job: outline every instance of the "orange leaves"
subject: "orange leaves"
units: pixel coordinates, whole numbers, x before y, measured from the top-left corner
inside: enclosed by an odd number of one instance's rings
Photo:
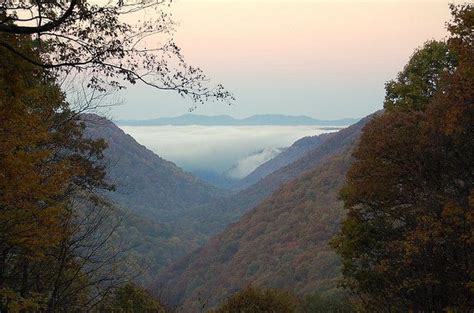
[[[42,255],[49,247],[53,247],[63,237],[61,219],[73,186],[87,181],[88,186],[98,186],[102,184],[103,171],[93,163],[94,157],[101,154],[103,143],[82,139],[82,129],[73,114],[68,108],[63,95],[56,83],[46,72],[39,70],[6,50],[0,49],[1,56],[0,61],[0,236],[1,240],[0,249],[18,249],[24,251],[28,257]],[[9,40],[11,44],[28,47],[32,40],[27,37],[1,35],[3,40]],[[90,159],[84,157],[88,152]]]
[[[49,311],[57,311],[49,305],[58,299],[59,288],[68,288],[73,283],[61,285],[69,270],[74,284],[87,279],[87,273],[78,274],[79,269],[74,261],[78,255],[78,238],[84,241],[81,247],[95,244],[90,238],[97,225],[87,225],[85,220],[78,221],[79,210],[71,205],[80,192],[85,193],[107,185],[104,181],[105,174],[101,166],[95,162],[102,157],[103,142],[88,140],[82,137],[83,128],[79,125],[77,115],[70,110],[53,76],[38,69],[0,47],[0,136],[0,311],[18,309],[38,311],[32,307],[40,305],[42,311],[47,304]],[[12,45],[21,46],[34,57],[36,50],[28,50],[32,38],[17,36],[7,36],[0,34],[0,40],[9,40]],[[72,246],[71,241],[76,241],[76,247]],[[102,248],[95,242],[97,249]],[[74,291],[74,297],[79,297]]]

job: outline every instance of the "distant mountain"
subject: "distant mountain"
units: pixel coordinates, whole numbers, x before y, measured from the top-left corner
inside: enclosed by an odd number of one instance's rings
[[[345,151],[355,143],[359,137],[362,129],[373,116],[368,116],[355,124],[330,135],[324,141],[308,151],[295,161],[272,172],[254,184],[239,192],[204,205],[197,209],[183,215],[180,221],[190,228],[197,229],[202,233],[212,236],[223,230],[229,224],[237,221],[243,214],[269,196],[282,185],[287,182],[296,178],[313,169],[321,163],[338,154]]]
[[[154,221],[162,223],[177,222],[180,216],[196,207],[215,200],[222,197],[225,193],[179,168],[173,163],[163,159],[135,141],[131,136],[126,134],[112,122],[104,118],[89,114],[84,116],[87,124],[86,134],[93,138],[103,138],[108,142],[108,147],[105,151],[105,156],[107,163],[107,174],[109,179],[116,184],[116,191],[107,195],[122,206],[130,209],[134,212],[153,219]]]
[[[247,126],[270,125],[286,125],[290,126],[305,125],[330,126],[346,126],[357,122],[360,119],[349,118],[334,120],[321,120],[315,119],[305,116],[292,116],[275,114],[257,115],[242,119],[236,119],[230,116],[226,115],[209,116],[190,114],[186,114],[176,117],[166,117],[144,120],[117,120],[116,123],[122,126],[162,126],[166,125],[179,126],[193,125],[214,126]]]
[[[312,170],[279,188],[272,196],[247,213],[236,223],[231,225],[222,233],[215,237],[206,245],[169,268],[161,278],[160,282],[171,301],[183,304],[186,312],[196,312],[199,299],[206,299],[211,307],[248,284],[268,288],[282,288],[294,291],[301,296],[316,292],[331,294],[337,292],[337,280],[339,276],[339,262],[333,250],[328,246],[328,242],[336,232],[344,215],[343,207],[338,195],[351,161],[351,150],[355,143],[353,142],[322,162]]]

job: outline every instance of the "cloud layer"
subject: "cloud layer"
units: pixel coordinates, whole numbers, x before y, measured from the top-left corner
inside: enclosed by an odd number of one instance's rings
[[[219,126],[121,126],[122,129],[148,148],[160,156],[189,171],[198,170],[207,170],[222,173],[235,166],[234,177],[238,177],[250,171],[271,156],[278,148],[290,146],[295,141],[303,137],[317,135],[328,131],[316,126],[241,126],[235,127]],[[259,151],[263,153],[251,156]]]
[[[278,155],[278,154],[282,152],[283,148],[266,148],[262,150],[252,154],[239,160],[235,166],[225,172],[225,175],[234,178],[243,178],[249,174],[255,169],[262,164]]]

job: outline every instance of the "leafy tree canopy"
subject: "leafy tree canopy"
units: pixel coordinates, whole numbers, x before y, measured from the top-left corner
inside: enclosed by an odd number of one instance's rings
[[[472,39],[474,27],[474,5],[451,6],[453,18],[447,29],[452,33],[446,45],[430,44],[415,54],[406,69],[412,69],[414,64],[445,64],[445,53],[431,53],[447,48],[457,59],[456,67],[438,76],[436,80],[426,80],[425,71],[408,71],[411,82],[428,82],[428,93],[420,93],[415,97],[407,97],[406,88],[395,89],[389,82],[387,89],[390,99],[401,99],[366,127],[354,155],[355,161],[347,176],[347,182],[341,193],[349,214],[333,244],[343,261],[344,285],[360,296],[368,310],[384,311],[401,310],[426,311],[439,311],[452,309],[463,311],[473,308],[474,256],[474,240],[472,232],[474,220],[474,143],[473,139],[474,109],[474,43]],[[435,63],[433,57],[440,58]]]
[[[402,108],[414,110],[424,110],[426,106],[438,89],[438,83],[442,75],[448,73],[452,73],[456,66],[456,57],[445,42],[429,41],[422,48],[417,50],[412,56],[402,72],[398,74],[397,78],[386,83],[386,93],[384,107],[389,110],[396,108]]]
[[[246,312],[250,313],[273,312],[289,313],[294,312],[298,312],[299,304],[298,299],[291,294],[287,292],[275,289],[262,290],[249,286],[229,298],[217,309],[210,312],[217,313],[237,313]]]
[[[92,293],[92,286],[103,278],[93,277],[99,264],[103,265],[96,252],[105,250],[101,236],[94,233],[105,219],[104,214],[94,208],[101,201],[96,191],[100,189],[110,190],[114,187],[106,182],[104,168],[101,161],[106,143],[102,140],[91,140],[83,137],[83,126],[75,112],[71,111],[54,75],[0,47],[0,144],[0,311],[37,311],[42,310],[55,311],[66,304],[72,310],[80,301],[83,308],[94,302],[98,295]],[[0,40],[21,48],[33,59],[40,59],[34,48],[34,43],[28,35],[0,34]],[[95,209],[78,211],[73,205],[80,196],[84,205]]]
[[[115,290],[111,303],[104,303],[99,311],[108,312],[112,311],[117,312],[149,313],[164,313],[165,311],[163,306],[142,288],[133,283],[128,283]]]

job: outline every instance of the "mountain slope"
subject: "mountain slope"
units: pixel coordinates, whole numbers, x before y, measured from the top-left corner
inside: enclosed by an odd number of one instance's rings
[[[192,211],[201,205],[220,198],[223,192],[201,181],[190,174],[185,172],[172,163],[161,158],[138,143],[109,120],[92,114],[82,116],[87,126],[85,132],[86,136],[94,138],[102,138],[107,141],[108,147],[104,152],[108,179],[116,184],[116,192],[108,192],[104,195],[115,203],[116,208],[110,217],[115,222],[120,221],[110,244],[120,243],[120,251],[125,251],[127,266],[132,271],[143,274],[135,278],[137,282],[143,285],[150,283],[167,266],[204,244],[208,237],[195,229],[180,227],[180,220],[183,215]]]
[[[222,198],[201,207],[197,210],[188,213],[183,216],[182,222],[190,228],[194,228],[207,235],[213,235],[224,229],[227,225],[238,220],[244,213],[270,195],[283,184],[311,170],[321,163],[325,161],[333,156],[346,150],[353,145],[359,137],[362,129],[372,117],[372,115],[361,120],[357,123],[351,126],[332,134],[318,146],[311,150],[295,161],[275,171],[244,190],[230,196]]]
[[[108,147],[104,152],[107,163],[107,174],[109,179],[116,184],[116,191],[106,195],[121,206],[130,209],[135,213],[151,218],[157,222],[165,223],[176,222],[185,213],[198,206],[220,198],[223,192],[177,167],[174,163],[164,160],[145,147],[136,142],[131,136],[126,134],[111,121],[94,115],[89,114],[84,116],[87,125],[86,134],[93,138],[103,138],[108,142]]]
[[[241,119],[236,119],[230,116],[226,115],[209,116],[190,114],[185,114],[177,117],[164,117],[155,119],[143,120],[117,120],[117,124],[125,126],[156,126],[169,125],[180,126],[191,125],[218,126],[271,125],[307,125],[330,126],[344,126],[352,124],[358,121],[358,119],[350,118],[335,120],[323,120],[315,119],[305,116],[292,116],[276,114],[256,115]]]
[[[115,208],[110,218],[112,223],[116,224],[116,229],[109,243],[115,247],[118,251],[122,251],[121,256],[124,271],[132,274],[136,283],[147,286],[154,281],[159,273],[165,268],[174,262],[200,247],[207,238],[197,233],[188,230],[178,229],[169,225],[155,222],[151,219],[146,217],[134,214],[125,209]]]
[[[338,191],[342,185],[351,160],[350,152],[354,142],[323,162],[313,170],[282,186],[269,198],[246,214],[236,223],[230,226],[221,234],[213,238],[210,243],[171,267],[162,278],[173,301],[182,302],[188,311],[194,311],[199,298],[208,300],[211,306],[216,304],[229,295],[250,283],[257,286],[289,289],[301,295],[317,291],[330,293],[335,291],[339,271],[337,257],[327,244],[335,233],[344,214],[342,204],[338,199]]]
[[[281,168],[295,161],[308,152],[316,148],[332,135],[330,134],[322,134],[315,136],[310,136],[300,139],[294,143],[275,157],[267,161],[259,166],[235,185],[234,188],[238,190],[244,189],[254,184],[263,178]]]

